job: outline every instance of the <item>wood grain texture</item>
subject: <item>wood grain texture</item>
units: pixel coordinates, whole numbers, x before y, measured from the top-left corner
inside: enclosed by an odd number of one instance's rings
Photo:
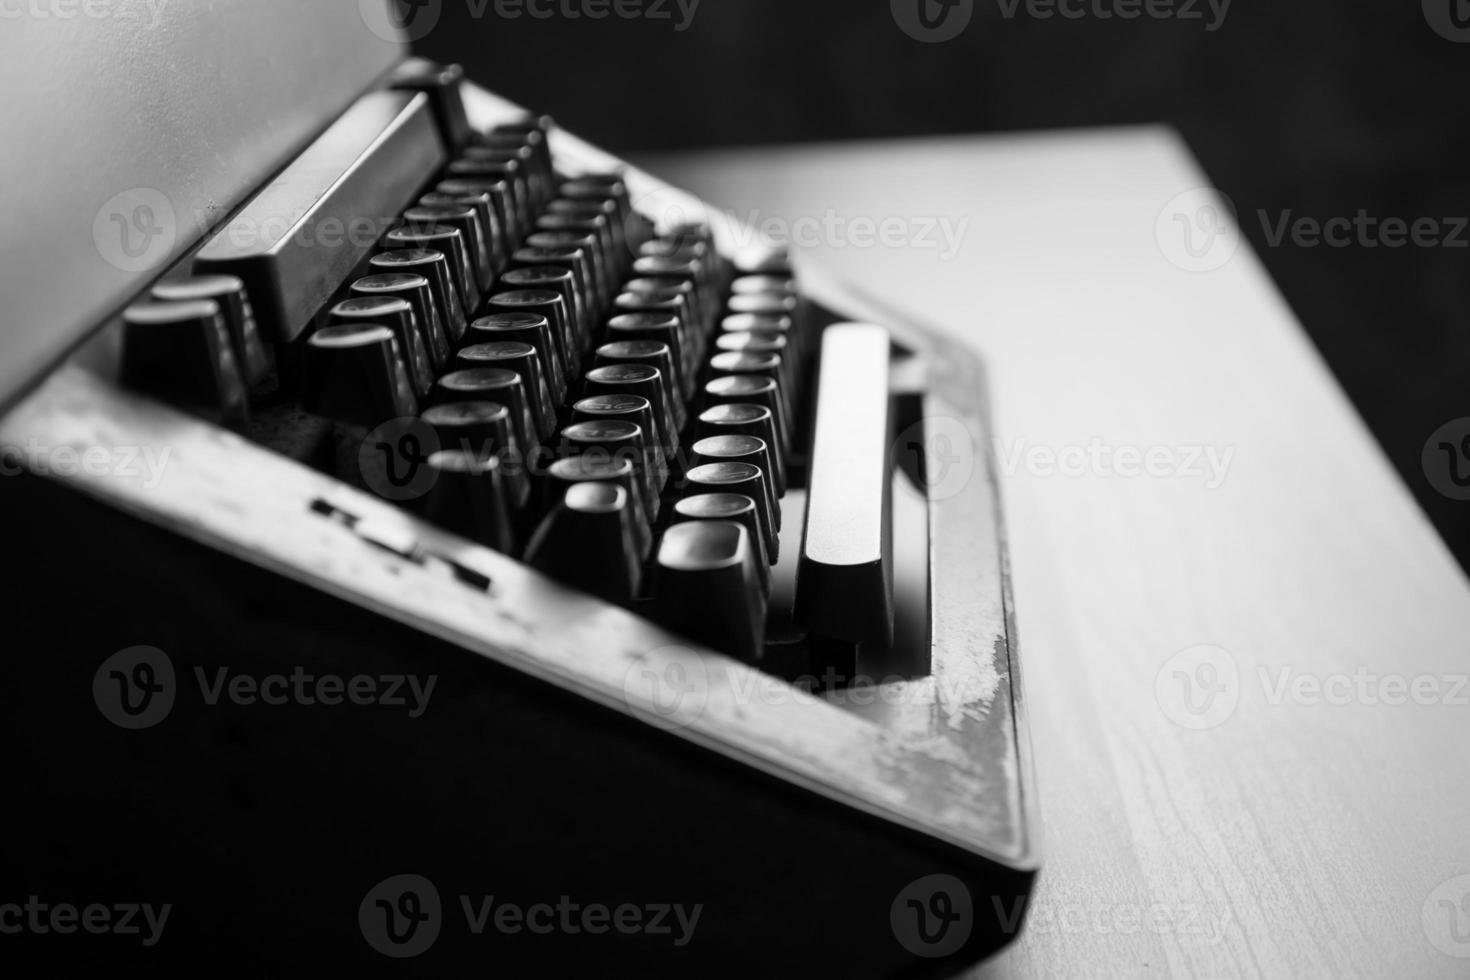
[[[1187,273],[1166,259],[1154,229],[1174,196],[1209,183],[1180,142],[1164,129],[1137,130],[762,150],[641,161],[652,171],[749,220],[930,218],[961,230],[958,249],[861,246],[845,231],[808,250],[811,260],[978,347],[988,359],[1040,800],[1043,870],[1029,924],[1017,944],[978,973],[985,977],[1176,976],[1452,977],[1470,974],[1470,914],[1470,802],[1470,691],[1459,685],[1470,664],[1470,589],[1244,244],[1219,270]],[[1006,464],[1024,452],[1094,445],[1171,449],[1157,475],[1126,476],[1089,463],[1078,476]],[[1223,479],[1189,475],[1192,448],[1215,450]],[[1403,702],[1392,678],[1420,682],[1423,703]],[[1327,684],[1326,697],[1290,687],[1298,677]]]

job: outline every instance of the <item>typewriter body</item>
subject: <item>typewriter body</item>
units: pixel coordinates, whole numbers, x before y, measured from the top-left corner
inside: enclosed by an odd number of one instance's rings
[[[55,239],[38,250],[35,227],[7,230],[6,509],[14,558],[12,673],[4,709],[18,777],[3,901],[171,904],[168,926],[151,946],[115,935],[7,935],[7,946],[68,967],[155,961],[253,973],[304,962],[430,974],[528,961],[604,974],[947,975],[992,953],[1018,934],[1037,866],[1034,807],[1002,524],[988,449],[984,374],[973,353],[836,283],[711,208],[388,39],[366,4],[213,4],[166,12],[149,35],[134,27],[25,25],[26,63],[80,47],[97,74],[71,82],[96,100],[136,98],[161,136],[81,124],[94,171],[43,164],[64,134],[35,113],[11,185],[23,220],[68,186]],[[575,915],[544,931],[495,916],[495,904],[643,910],[629,929]],[[687,934],[651,910],[700,906]]]

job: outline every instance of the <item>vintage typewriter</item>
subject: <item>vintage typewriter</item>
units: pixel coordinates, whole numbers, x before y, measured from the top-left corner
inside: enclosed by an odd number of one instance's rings
[[[1002,528],[989,460],[983,372],[972,353],[835,283],[711,208],[464,79],[366,31],[355,4],[278,6],[253,18],[238,4],[199,5],[139,42],[218,58],[200,92],[181,67],[99,53],[97,86],[160,87],[142,98],[195,119],[158,138],[183,159],[137,150],[154,136],[93,131],[85,138],[100,170],[75,188],[88,248],[57,240],[50,274],[13,279],[3,440],[13,560],[17,655],[5,708],[16,772],[5,901],[172,903],[167,929],[152,946],[113,935],[21,935],[11,947],[70,963],[196,962],[228,972],[315,961],[443,974],[453,965],[522,962],[621,973],[948,974],[997,950],[1020,930],[1035,869],[1034,813]],[[221,695],[212,678],[239,675],[411,678],[429,696],[420,713]],[[703,907],[692,933],[563,926],[550,935],[475,918],[482,895],[508,902]]]

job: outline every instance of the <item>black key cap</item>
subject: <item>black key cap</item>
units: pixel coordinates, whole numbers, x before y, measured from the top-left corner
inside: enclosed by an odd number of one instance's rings
[[[426,500],[424,514],[426,519],[464,537],[506,554],[513,554],[516,543],[514,524],[511,519],[510,493],[502,476],[499,458],[460,450],[446,450],[428,456],[427,465],[437,476]]]
[[[634,544],[634,553],[640,562],[647,558],[652,546],[652,535],[647,517],[644,512],[633,463],[626,459],[595,459],[588,455],[556,460],[547,470],[543,513],[550,513],[560,504],[573,485],[589,482],[603,482],[617,485],[628,494],[628,506],[633,518],[630,522]]]
[[[388,232],[384,239],[384,251],[407,249],[419,249],[439,251],[447,257],[450,276],[458,295],[460,305],[466,317],[472,316],[478,309],[481,299],[481,293],[472,266],[472,261],[466,241],[458,229],[442,225],[422,226],[403,225]]]
[[[712,493],[729,493],[744,494],[756,501],[764,546],[768,555],[778,554],[778,540],[771,495],[764,473],[757,465],[740,462],[722,462],[701,465],[691,468],[685,478],[684,496]]]
[[[670,458],[677,452],[679,445],[679,432],[664,394],[667,385],[660,371],[656,368],[640,364],[619,364],[595,368],[587,373],[585,387],[588,396],[625,394],[640,396],[648,400],[652,407],[657,431],[656,440],[666,459]]]
[[[650,458],[650,476],[654,479],[657,491],[661,494],[668,475],[667,463],[662,447],[658,441],[658,430],[654,421],[653,409],[649,400],[640,396],[624,394],[604,394],[581,399],[573,405],[572,422],[612,420],[626,421],[637,425],[642,436],[645,449]]]
[[[193,268],[202,274],[234,274],[244,281],[262,330],[275,342],[292,342],[304,331],[341,282],[348,278],[372,250],[372,241],[355,231],[372,217],[396,214],[412,200],[426,174],[434,172],[446,158],[427,96],[417,93],[382,91],[365,94],[244,207],[197,254]],[[328,233],[328,222],[338,226]]]
[[[746,293],[733,295],[729,299],[727,307],[730,314],[745,313],[766,316],[795,316],[799,307],[799,300],[793,295],[770,293]]]
[[[731,285],[731,294],[770,293],[794,296],[798,294],[795,280],[789,276],[764,274],[742,276],[735,279]]]
[[[432,389],[434,374],[432,363],[411,306],[406,300],[392,296],[356,296],[333,305],[328,314],[330,322],[340,324],[375,323],[387,326],[393,331],[394,338],[416,395],[421,399],[428,395]]]
[[[772,516],[773,530],[780,531],[782,524],[782,514],[775,489],[774,472],[771,453],[766,442],[758,437],[743,435],[718,435],[698,440],[693,447],[692,465],[696,467],[721,463],[746,463],[757,467],[764,476],[763,484],[766,491],[766,508]],[[775,547],[769,550],[773,558],[778,557],[779,535],[776,536]]]
[[[477,210],[481,209],[482,219],[491,230],[491,237],[498,263],[497,272],[503,269],[505,260],[519,243],[511,234],[511,206],[509,186],[505,180],[481,179],[450,179],[439,182],[435,188],[435,193],[474,201]],[[483,217],[486,211],[490,214],[489,221]]]
[[[586,456],[596,459],[626,459],[634,464],[636,481],[641,496],[644,513],[651,522],[657,519],[660,511],[660,488],[651,464],[641,428],[635,422],[613,419],[574,422],[562,431],[560,449],[563,457]]]
[[[505,405],[492,402],[467,402],[450,403],[429,408],[422,414],[422,420],[434,430],[442,449],[468,452],[480,458],[493,457],[499,461],[499,472],[506,489],[509,508],[514,515],[525,508],[531,496],[531,483],[525,454],[515,438],[510,411]]]
[[[570,314],[559,293],[551,290],[518,290],[499,291],[487,301],[486,309],[489,314],[537,315],[545,318],[550,326],[550,334],[563,368],[563,375],[569,384],[576,366],[580,363],[570,325]]]
[[[630,605],[641,590],[642,564],[636,513],[626,489],[614,483],[588,482],[573,484],[541,522],[525,551],[525,563],[562,583],[617,604]]]
[[[787,488],[786,468],[782,453],[774,450],[779,445],[774,417],[768,409],[760,405],[735,403],[711,406],[699,415],[698,436],[702,438],[726,435],[741,435],[750,436],[763,440],[771,449],[772,481],[777,497],[783,496]]]
[[[740,404],[748,403],[761,406],[769,410],[775,423],[776,435],[775,447],[782,458],[789,458],[791,439],[788,418],[778,382],[771,377],[753,375],[730,375],[713,378],[706,383],[705,391],[709,406]]]
[[[589,258],[581,248],[551,248],[526,246],[512,254],[511,268],[537,268],[545,266],[564,267],[572,272],[577,296],[576,307],[568,307],[569,314],[575,314],[580,320],[572,322],[572,327],[578,336],[589,336],[594,323],[595,299],[592,288],[592,271]]]
[[[745,526],[732,521],[692,521],[671,526],[664,534],[658,550],[653,618],[671,630],[745,662],[757,663],[762,657],[767,604],[758,569],[760,562]]]
[[[512,268],[500,279],[500,288],[509,291],[552,291],[561,295],[567,314],[567,328],[564,344],[565,349],[579,357],[585,349],[587,337],[591,331],[590,310],[585,308],[577,289],[574,271],[565,266],[545,265]]]
[[[470,273],[482,296],[493,281],[496,269],[491,242],[491,230],[483,224],[477,206],[470,204],[421,204],[404,211],[403,221],[410,226],[423,227],[442,226],[456,229],[460,232],[470,259]]]
[[[702,264],[697,260],[642,256],[634,261],[632,271],[635,278],[671,278],[689,283],[693,288],[691,295],[692,312],[697,330],[703,336],[712,320],[712,298]]]
[[[679,382],[679,398],[684,401],[693,396],[695,378],[684,347],[684,339],[681,319],[676,315],[646,312],[642,313],[616,315],[607,322],[606,340],[610,343],[633,340],[661,342],[670,348]]]
[[[557,422],[557,403],[549,388],[539,352],[530,344],[514,341],[497,341],[466,346],[456,357],[456,366],[461,369],[490,368],[502,368],[514,371],[521,375],[525,382],[537,433],[543,441],[555,433]]]
[[[437,250],[412,248],[384,251],[372,257],[369,264],[375,274],[408,273],[422,275],[428,280],[441,327],[450,346],[457,344],[463,336],[467,321],[460,295],[455,287],[448,259],[444,253]]]
[[[615,292],[619,264],[612,234],[605,218],[601,216],[581,216],[562,213],[547,213],[536,218],[535,226],[538,232],[557,235],[561,244],[573,244],[593,249],[595,270],[598,276],[600,306],[610,302]]]
[[[602,259],[599,243],[595,236],[565,231],[535,231],[525,239],[525,247],[533,249],[556,249],[581,251],[584,261],[587,304],[592,311],[600,311],[609,297],[608,293],[611,276]]]
[[[411,306],[420,339],[435,371],[442,371],[449,361],[451,346],[436,304],[430,282],[426,277],[415,273],[394,272],[377,274],[361,278],[352,284],[350,291],[356,296],[400,298]]]
[[[783,392],[795,393],[798,375],[798,366],[786,335],[778,332],[753,330],[722,333],[716,339],[716,349],[722,353],[773,355],[782,359],[778,376]]]
[[[308,338],[305,355],[304,406],[307,411],[334,419],[345,424],[371,429],[394,419],[411,417],[418,412],[418,402],[405,368],[392,329],[382,324],[359,323],[324,327]]]
[[[536,129],[513,131],[498,128],[480,138],[484,146],[502,149],[519,150],[523,148],[530,151],[531,163],[526,170],[532,198],[534,211],[540,211],[555,194],[556,181],[552,167],[548,141],[544,132]]]
[[[528,344],[536,350],[545,369],[546,381],[558,404],[566,398],[568,382],[555,327],[547,317],[537,313],[493,313],[475,320],[470,326],[468,336],[472,344],[514,341]]]
[[[179,302],[197,300],[213,300],[219,305],[237,365],[246,385],[261,383],[273,370],[273,361],[260,333],[244,284],[236,275],[205,275],[161,282],[153,286],[152,298],[161,302]]]
[[[759,511],[755,501],[747,495],[727,493],[710,493],[690,496],[678,501],[674,506],[673,523],[717,520],[737,522],[744,526],[757,553],[757,566],[763,590],[768,591],[770,586],[771,566],[775,561],[764,553],[763,538],[760,528]]]
[[[178,302],[148,302],[135,304],[125,311],[121,373],[122,384],[220,420],[241,420],[247,413],[246,389],[226,328],[221,306],[211,298]]]
[[[676,431],[682,431],[687,419],[687,412],[682,394],[681,370],[676,364],[668,344],[651,340],[613,341],[598,347],[595,353],[595,363],[598,368],[623,364],[640,364],[655,368],[660,372],[664,400],[671,413],[673,425]]]
[[[599,218],[604,221],[611,240],[611,252],[608,256],[615,274],[614,278],[618,280],[631,263],[631,256],[628,250],[626,230],[620,218],[616,201],[610,198],[599,199],[581,198],[557,198],[546,203],[547,214],[568,216],[584,219]]]
[[[848,643],[892,644],[893,630],[890,526],[889,333],[879,326],[843,323],[824,332],[809,480],[807,514],[798,574],[794,616],[814,633]]]
[[[522,239],[529,229],[531,213],[528,197],[529,192],[520,162],[511,155],[506,159],[496,160],[462,158],[451,163],[448,168],[449,179],[464,180],[497,180],[506,182],[509,208],[507,231],[513,241]]]
[[[719,352],[710,357],[710,366],[713,377],[732,376],[748,376],[770,378],[777,386],[777,396],[781,402],[785,420],[795,417],[789,388],[783,383],[787,373],[786,365],[779,355],[765,353],[733,352]]]
[[[474,210],[478,230],[484,245],[480,252],[489,269],[491,279],[503,271],[512,247],[502,221],[496,209],[494,197],[487,191],[455,193],[437,188],[419,198],[419,206],[426,208],[450,208],[456,210],[467,208]],[[482,275],[481,288],[489,288]]]
[[[465,401],[480,402],[492,402],[504,405],[509,411],[517,446],[528,458],[539,444],[535,421],[532,416],[523,378],[516,372],[501,368],[477,368],[454,371],[440,378],[436,387],[437,400],[441,403]]]

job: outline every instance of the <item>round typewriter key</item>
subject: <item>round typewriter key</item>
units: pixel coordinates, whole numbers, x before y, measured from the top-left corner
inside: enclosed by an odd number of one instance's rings
[[[569,382],[579,360],[575,346],[568,347],[568,338],[573,336],[570,326],[570,313],[559,292],[547,289],[514,289],[497,293],[488,300],[485,308],[489,314],[501,313],[539,315],[545,318],[550,326],[550,338],[555,345],[556,353],[564,367],[563,377]],[[559,398],[566,396],[564,383],[558,394]]]
[[[556,403],[549,388],[539,353],[533,345],[516,341],[495,341],[470,345],[460,351],[456,358],[457,368],[466,369],[499,367],[517,372],[524,379],[538,435],[544,440],[555,432],[557,420]]]
[[[470,271],[481,292],[489,288],[494,276],[494,258],[492,251],[490,232],[482,223],[476,207],[470,205],[452,204],[420,205],[404,211],[403,220],[410,225],[434,225],[454,228],[460,232],[470,259]]]
[[[631,604],[639,595],[642,572],[642,541],[632,497],[619,484],[602,482],[586,482],[569,485],[561,499],[541,522],[527,547],[524,563],[565,584],[617,604]]]
[[[233,421],[243,417],[247,410],[245,386],[231,343],[220,304],[210,298],[178,302],[147,302],[135,304],[125,311],[120,380],[126,386]]]
[[[752,374],[748,375],[729,375],[710,379],[705,386],[705,393],[710,407],[725,405],[750,403],[764,407],[771,413],[775,427],[775,448],[783,459],[788,457],[791,436],[779,384],[772,378]]]
[[[774,487],[774,470],[771,453],[767,443],[758,437],[743,435],[722,435],[703,438],[693,445],[693,466],[721,463],[747,463],[758,467],[764,476],[764,485],[767,496],[766,504],[771,515],[774,528],[779,531],[782,525],[782,514]],[[771,553],[775,557],[774,548]]]
[[[671,352],[676,376],[679,382],[677,395],[682,401],[692,397],[694,385],[693,375],[688,366],[688,359],[684,350],[684,342],[681,319],[676,315],[646,312],[631,314],[619,314],[608,320],[606,337],[609,343],[634,340],[659,342],[667,345]]]
[[[530,226],[531,210],[529,198],[529,188],[520,162],[511,156],[500,160],[478,159],[462,159],[452,162],[448,168],[449,179],[465,180],[484,179],[506,181],[509,209],[507,230],[512,240],[518,240],[524,236]]]
[[[583,219],[600,218],[605,224],[612,243],[611,262],[615,271],[621,273],[631,260],[627,246],[626,231],[620,219],[616,202],[610,198],[598,199],[555,198],[547,203],[546,212],[552,215],[563,215]]]
[[[427,225],[404,225],[390,231],[385,237],[385,251],[417,249],[438,251],[447,257],[450,278],[458,295],[460,307],[467,316],[479,307],[481,296],[478,281],[474,273],[469,248],[464,237],[457,228],[437,224]]]
[[[429,280],[424,276],[415,273],[396,272],[376,274],[358,279],[349,289],[356,296],[383,296],[403,299],[411,306],[421,342],[427,352],[434,371],[443,370],[448,361],[450,352],[449,340],[444,330]]]
[[[641,256],[634,261],[632,271],[635,278],[671,278],[689,283],[692,288],[691,297],[692,314],[698,333],[703,334],[710,320],[710,312],[713,308],[713,296],[702,265],[698,260],[684,260],[672,258]]]
[[[422,420],[433,429],[443,449],[469,452],[481,458],[493,456],[500,462],[500,473],[507,490],[509,506],[512,512],[519,512],[530,501],[531,485],[525,455],[515,438],[510,409],[496,402],[465,401],[433,406],[423,413]]]
[[[368,264],[375,274],[408,273],[423,275],[429,282],[434,306],[439,318],[439,324],[449,345],[457,343],[463,334],[466,324],[465,312],[450,271],[449,260],[443,252],[431,249],[408,248],[381,252],[371,258]]]
[[[648,455],[641,428],[634,422],[614,419],[601,419],[574,423],[566,427],[561,434],[561,450],[567,457],[587,455],[595,458],[628,459],[633,462],[645,513],[651,521],[657,518],[660,507],[659,488]]]
[[[710,367],[714,376],[737,376],[748,375],[768,378],[777,383],[777,393],[782,402],[783,415],[786,420],[794,417],[788,389],[781,384],[787,373],[785,362],[780,355],[768,353],[730,352],[718,352],[710,358]]]
[[[522,149],[530,154],[526,169],[534,210],[542,210],[555,193],[555,179],[545,134],[535,130],[517,133],[497,129],[481,137],[482,145],[490,148],[515,151],[518,158],[522,158]]]
[[[328,417],[343,423],[372,429],[386,422],[416,414],[418,403],[401,358],[393,330],[382,324],[357,323],[323,327],[308,338],[305,351],[304,406],[308,412]]]
[[[539,233],[564,234],[578,238],[567,238],[568,242],[577,243],[584,239],[590,239],[597,261],[596,265],[600,276],[600,297],[604,303],[610,300],[615,291],[620,264],[614,239],[606,219],[599,215],[583,216],[552,212],[538,216],[535,227]]]
[[[152,298],[161,302],[179,302],[197,300],[212,300],[219,305],[237,364],[246,384],[258,384],[270,374],[274,363],[263,340],[242,280],[233,275],[216,274],[169,280],[156,284],[152,290]]]
[[[770,567],[776,561],[764,552],[764,540],[760,530],[759,511],[755,501],[747,495],[730,493],[708,493],[689,496],[674,504],[674,523],[715,520],[735,521],[745,527],[757,552],[757,564],[763,590],[770,588]]]
[[[784,391],[795,392],[799,370],[796,359],[791,350],[788,335],[773,331],[750,330],[725,332],[716,337],[716,348],[723,353],[771,354],[781,357],[781,370],[779,376]]]
[[[758,245],[743,250],[736,257],[733,263],[737,276],[768,274],[793,277],[792,267],[788,250],[783,246]]]
[[[768,556],[778,552],[778,539],[770,492],[763,473],[757,465],[741,462],[720,462],[694,466],[687,474],[685,484],[685,496],[709,493],[733,493],[748,496],[757,503],[761,534]]]
[[[667,383],[659,369],[645,364],[612,364],[591,369],[587,374],[585,388],[588,396],[617,394],[636,395],[646,398],[651,404],[657,429],[656,440],[666,459],[672,457],[679,448],[679,431],[665,395]]]
[[[389,295],[377,296],[358,296],[339,302],[330,309],[328,314],[330,322],[340,324],[365,323],[378,323],[388,326],[392,331],[416,395],[421,398],[431,392],[434,375],[433,367],[411,305],[404,299]]]
[[[509,492],[501,472],[501,461],[494,456],[483,456],[470,452],[449,450],[437,452],[428,457],[427,466],[435,475],[435,481],[425,503],[424,515],[426,519],[464,537],[506,554],[513,553],[515,546],[514,526],[511,520]]]
[[[513,291],[553,291],[561,294],[567,314],[566,335],[564,339],[564,348],[580,356],[592,329],[591,311],[584,308],[578,291],[574,272],[565,265],[533,265],[509,269],[500,279],[502,289]]]
[[[455,371],[440,378],[435,389],[439,402],[472,401],[488,401],[505,405],[510,412],[511,421],[518,448],[528,455],[539,445],[535,421],[532,417],[523,379],[517,372],[501,368],[477,368]]]
[[[751,436],[763,440],[771,450],[772,480],[777,497],[783,496],[787,488],[785,462],[780,451],[775,419],[770,410],[758,404],[735,403],[714,405],[702,412],[699,417],[697,430],[701,438],[729,435],[740,435]]]
[[[550,266],[563,267],[572,273],[576,294],[576,303],[568,306],[568,314],[575,317],[569,327],[585,344],[590,341],[594,325],[593,312],[596,308],[593,283],[593,272],[588,254],[582,248],[540,247],[526,246],[513,253],[510,264],[512,269]]]
[[[495,313],[477,319],[469,326],[468,337],[471,345],[507,341],[526,343],[536,349],[545,372],[546,381],[554,397],[558,402],[565,397],[567,386],[560,349],[552,322],[544,315],[526,312]]]
[[[600,459],[589,456],[579,456],[557,460],[548,468],[543,511],[549,513],[562,502],[571,487],[580,483],[592,482],[613,483],[629,494],[629,505],[634,515],[633,526],[637,555],[640,561],[648,556],[652,543],[652,536],[648,520],[642,506],[635,468],[632,462],[626,459]]]
[[[423,207],[471,208],[475,214],[479,231],[485,245],[483,252],[492,276],[501,272],[512,247],[505,229],[494,195],[489,190],[477,189],[458,192],[438,188],[421,196],[418,203]],[[482,288],[490,285],[482,279]]]
[[[656,368],[661,374],[665,402],[669,406],[676,429],[682,431],[687,419],[687,411],[682,395],[682,385],[679,368],[676,364],[668,344],[653,340],[627,340],[608,343],[598,347],[595,353],[596,366],[601,367],[622,364],[642,364]]]
[[[615,420],[631,422],[639,427],[645,448],[650,457],[650,473],[660,494],[667,477],[667,465],[663,450],[658,441],[652,406],[648,399],[637,395],[619,394],[602,394],[581,399],[574,404],[572,410],[572,422]]]
[[[525,244],[527,248],[546,249],[577,249],[584,257],[589,310],[601,309],[603,297],[607,297],[612,287],[612,271],[603,260],[598,239],[594,236],[578,232],[562,231],[536,231],[526,237]]]

